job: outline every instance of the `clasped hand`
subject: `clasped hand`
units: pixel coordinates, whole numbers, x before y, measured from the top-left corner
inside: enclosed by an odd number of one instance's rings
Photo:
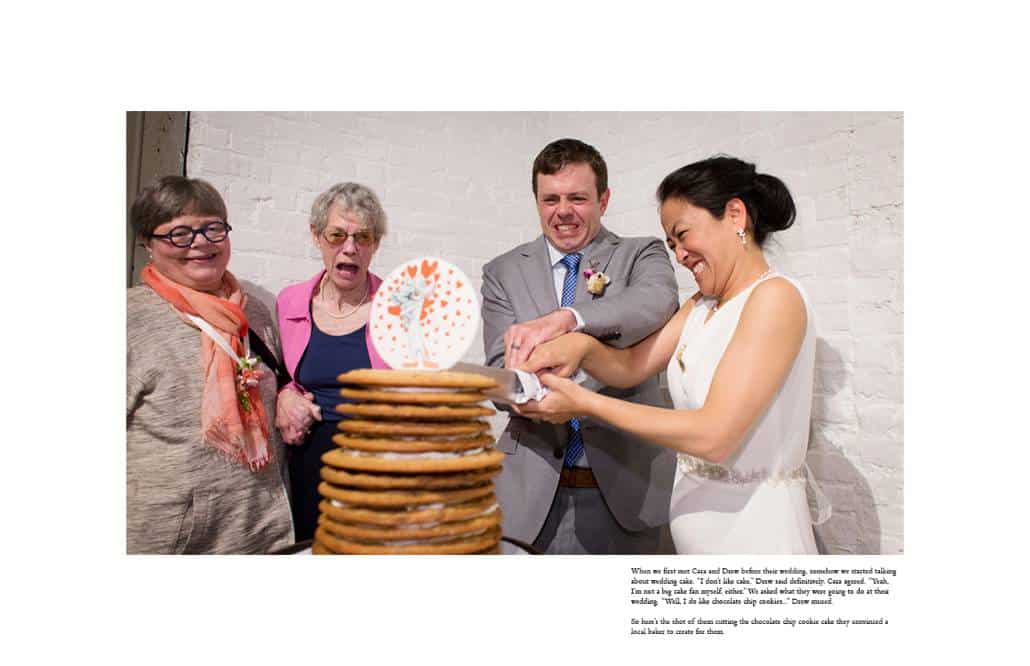
[[[504,337],[504,368],[522,368],[534,351],[541,345],[550,340],[556,339],[574,328],[576,324],[575,314],[567,310],[557,310],[533,320],[511,325],[506,331]]]
[[[591,338],[583,334],[569,333],[534,347],[526,362],[519,369],[537,374],[542,384],[550,390],[539,402],[535,400],[513,407],[514,412],[532,420],[563,424],[572,418],[582,416],[585,409],[585,402],[590,392],[567,378],[577,370],[587,350]]]
[[[288,387],[279,392],[277,403],[275,425],[280,431],[283,441],[288,444],[298,444],[302,443],[314,421],[322,421],[320,407],[314,403],[314,396],[310,393],[303,393]]]

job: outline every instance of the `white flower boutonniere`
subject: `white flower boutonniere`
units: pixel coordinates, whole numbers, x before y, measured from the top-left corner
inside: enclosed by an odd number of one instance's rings
[[[611,281],[610,277],[599,271],[596,272],[590,269],[586,269],[583,274],[587,279],[587,288],[588,292],[594,295],[601,295],[605,292],[606,287]]]

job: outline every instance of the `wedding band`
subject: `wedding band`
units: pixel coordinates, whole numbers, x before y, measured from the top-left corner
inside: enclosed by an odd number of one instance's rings
[[[516,350],[520,349],[520,345],[519,345],[516,343],[512,343],[510,347],[511,349]]]

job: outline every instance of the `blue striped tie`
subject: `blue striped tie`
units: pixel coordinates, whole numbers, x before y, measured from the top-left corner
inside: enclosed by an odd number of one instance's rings
[[[572,305],[575,299],[578,268],[582,255],[578,253],[572,253],[562,257],[561,262],[567,269],[564,281],[560,306],[565,307]],[[563,465],[571,468],[582,454],[584,449],[580,423],[576,417],[569,421],[569,439]]]

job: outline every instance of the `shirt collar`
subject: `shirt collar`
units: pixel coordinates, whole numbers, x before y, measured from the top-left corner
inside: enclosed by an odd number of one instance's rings
[[[564,253],[555,248],[545,236],[545,243],[547,247],[551,267],[554,268],[558,267],[561,263],[562,259],[568,254],[572,254],[574,252]],[[586,248],[577,251],[582,257]],[[589,247],[590,243],[586,246]]]
[[[545,236],[545,242],[547,247],[550,264],[552,268],[556,267],[565,255],[555,248]]]
[[[551,267],[553,268],[557,267],[566,254],[555,248],[547,237],[543,236],[547,249]],[[584,247],[577,251],[582,257],[586,257],[587,250],[593,250],[598,242],[608,234],[603,225],[593,239]]]

